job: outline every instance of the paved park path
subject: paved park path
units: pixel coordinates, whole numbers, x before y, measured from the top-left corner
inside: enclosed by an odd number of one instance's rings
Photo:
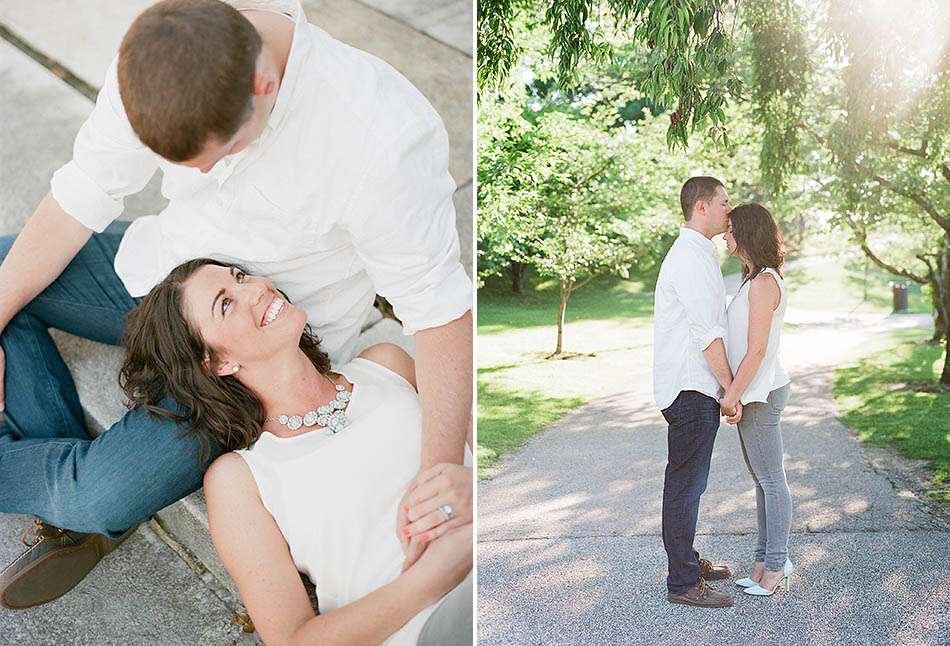
[[[787,472],[795,507],[789,555],[797,567],[790,591],[768,599],[739,595],[734,608],[714,610],[675,606],[665,601],[666,559],[661,536],[661,498],[666,455],[666,426],[653,402],[650,357],[632,368],[625,392],[608,396],[573,411],[530,442],[522,451],[503,460],[489,479],[478,484],[478,629],[480,645],[581,644],[950,644],[950,525],[929,510],[898,473],[892,451],[862,446],[838,420],[830,389],[834,368],[855,355],[873,336],[904,327],[927,327],[929,316],[827,315],[790,311],[786,320],[797,324],[783,333],[783,357],[792,377],[791,399],[783,420]],[[735,427],[723,425],[717,437],[707,491],[702,499],[696,545],[704,556],[729,563],[743,577],[748,570],[755,533],[755,512],[751,479],[742,460]],[[713,584],[717,590],[739,590],[727,581]]]

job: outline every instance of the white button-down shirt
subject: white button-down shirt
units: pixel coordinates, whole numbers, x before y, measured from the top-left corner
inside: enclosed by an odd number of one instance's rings
[[[726,293],[715,244],[697,231],[684,227],[661,265],[655,292],[654,327],[654,398],[661,411],[671,405],[680,392],[688,390],[698,391],[718,400],[721,395],[719,383],[702,353],[717,338],[726,338]]]
[[[137,218],[124,235],[114,267],[132,296],[144,295],[182,261],[207,256],[242,265],[252,273],[268,276],[296,304],[307,311],[311,325],[335,364],[351,358],[360,329],[370,316],[375,292],[387,297],[408,334],[460,318],[471,307],[472,285],[461,264],[452,197],[456,186],[448,171],[448,138],[441,119],[421,93],[392,67],[371,55],[341,43],[307,21],[299,2],[246,1],[233,3],[239,9],[268,10],[286,15],[294,22],[293,42],[275,105],[262,136],[245,150],[220,160],[208,174],[164,160],[142,144],[131,129],[122,104],[113,60],[93,111],[76,136],[72,160],[53,174],[51,193],[66,212],[92,230],[100,232],[122,213],[124,197],[140,191],[159,168],[163,172],[162,193],[170,202],[161,214]]]

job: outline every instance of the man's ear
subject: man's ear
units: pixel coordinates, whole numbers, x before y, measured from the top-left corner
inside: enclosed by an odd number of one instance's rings
[[[256,96],[263,96],[276,91],[278,83],[277,82],[277,76],[269,72],[267,73],[255,73],[254,81],[253,94]]]

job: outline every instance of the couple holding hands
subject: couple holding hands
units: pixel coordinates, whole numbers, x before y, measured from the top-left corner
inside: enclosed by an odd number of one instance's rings
[[[654,398],[668,424],[668,462],[665,472],[662,511],[662,535],[668,559],[667,601],[701,607],[729,607],[735,603],[732,595],[709,588],[706,581],[731,579],[731,569],[700,557],[693,547],[701,495],[706,487],[714,443],[722,418],[737,426],[743,455],[755,486],[758,534],[749,575],[734,582],[749,596],[770,596],[783,581],[786,588],[794,567],[787,555],[792,508],[784,467],[780,418],[789,398],[790,380],[780,361],[781,328],[788,302],[781,270],[784,254],[778,227],[768,210],[755,202],[731,208],[723,183],[713,177],[691,177],[682,187],[680,198],[685,224],[661,266],[655,292],[654,333]],[[711,238],[723,234],[729,254],[738,257],[742,265],[742,284],[728,305],[716,246]]]
[[[472,632],[471,283],[460,262],[445,130],[438,115],[415,87],[384,62],[335,40],[308,21],[297,0],[164,0],[141,14],[127,31],[91,114],[76,138],[72,159],[55,173],[48,193],[18,236],[0,240],[0,312],[3,412],[0,428],[0,512],[37,516],[22,538],[28,549],[0,573],[0,602],[13,609],[37,605],[64,595],[143,520],[204,484],[212,540],[266,643],[337,643],[438,644],[470,642]],[[105,433],[89,438],[73,380],[49,334],[49,327],[127,349],[119,380],[131,410]],[[161,214],[119,223],[124,197],[140,191],[159,168],[168,205]],[[379,316],[373,306],[376,293],[386,296],[414,344],[415,359],[395,343],[369,343]],[[316,586],[319,614],[311,606],[300,572]]]

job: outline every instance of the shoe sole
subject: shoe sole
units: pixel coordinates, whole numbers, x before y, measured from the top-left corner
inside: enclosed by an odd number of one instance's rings
[[[693,607],[706,608],[725,608],[734,606],[734,602],[726,602],[719,604],[705,604],[693,603],[688,601],[670,598],[668,596],[667,601],[671,603],[683,605],[688,605]]]
[[[48,603],[64,595],[78,585],[103,558],[131,535],[137,527],[136,525],[123,534],[108,551],[104,551],[109,545],[101,535],[95,535],[88,540],[99,541],[97,548],[92,550],[87,543],[59,549],[40,558],[11,579],[0,594],[0,604],[9,609],[24,609]],[[60,561],[74,556],[78,552],[85,552],[81,558],[72,562],[72,571],[79,574],[64,582],[61,578],[57,580],[55,574],[59,574],[63,571],[58,568]],[[47,576],[39,569],[48,567],[54,576]]]

